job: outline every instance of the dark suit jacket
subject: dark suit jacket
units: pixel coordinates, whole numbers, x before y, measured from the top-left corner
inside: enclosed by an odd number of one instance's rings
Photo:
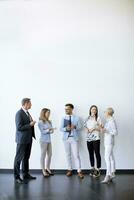
[[[15,118],[16,128],[16,142],[19,143],[24,144],[31,143],[32,141],[32,137],[36,138],[35,137],[34,127],[31,127],[30,124],[30,119],[28,115],[27,117],[27,114],[22,110],[24,109],[20,109],[16,114]]]

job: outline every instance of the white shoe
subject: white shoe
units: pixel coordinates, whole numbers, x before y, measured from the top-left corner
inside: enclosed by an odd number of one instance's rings
[[[106,175],[104,179],[101,183],[103,184],[107,184],[110,183],[111,180],[109,175]]]
[[[115,178],[115,173],[113,172],[111,176],[112,179]]]

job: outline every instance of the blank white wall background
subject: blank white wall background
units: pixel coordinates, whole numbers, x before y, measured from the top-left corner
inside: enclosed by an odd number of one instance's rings
[[[64,114],[64,104],[71,101],[75,106],[75,113],[84,119],[88,115],[88,110],[91,104],[97,104],[100,110],[100,115],[103,115],[104,109],[108,106],[114,106],[119,132],[116,142],[115,153],[118,169],[130,169],[134,168],[134,159],[131,158],[134,144],[134,117],[133,112],[134,108],[133,104],[134,100],[133,86],[134,82],[133,75],[134,71],[133,64],[134,59],[133,55],[134,49],[134,28],[133,24],[134,14],[134,6],[133,1],[120,1],[116,0],[106,1],[99,1],[79,0],[75,1],[52,0],[48,1],[10,1],[0,2],[0,100],[0,124],[0,168],[12,168],[15,152],[15,129],[14,116],[16,112],[20,107],[20,102],[23,97],[31,97],[33,105],[31,112],[35,119],[38,121],[39,114],[42,107],[49,107],[52,112],[51,118],[54,124],[58,129],[52,137],[53,149],[52,168],[57,169],[62,169],[66,168],[66,162],[64,148],[59,130],[61,118]],[[40,168],[40,153],[39,138],[40,134],[36,124],[36,133],[37,139],[33,144],[32,153],[30,163],[30,168]],[[80,151],[83,169],[89,168],[89,164],[88,153],[86,148],[85,135],[84,130],[81,135]],[[102,168],[105,168],[104,156],[103,139],[102,140],[101,148],[102,156]]]

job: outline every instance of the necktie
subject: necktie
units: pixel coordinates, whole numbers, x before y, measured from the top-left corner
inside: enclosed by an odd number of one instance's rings
[[[26,112],[30,120],[30,122],[33,121],[33,120],[29,112],[28,111]]]

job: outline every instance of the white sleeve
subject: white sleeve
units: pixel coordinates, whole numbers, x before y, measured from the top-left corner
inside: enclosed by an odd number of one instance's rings
[[[112,135],[117,135],[118,134],[117,127],[117,126],[114,120],[113,119],[110,123],[110,128],[109,133]]]
[[[78,120],[76,127],[76,130],[79,131],[83,128],[82,123],[79,117]]]

